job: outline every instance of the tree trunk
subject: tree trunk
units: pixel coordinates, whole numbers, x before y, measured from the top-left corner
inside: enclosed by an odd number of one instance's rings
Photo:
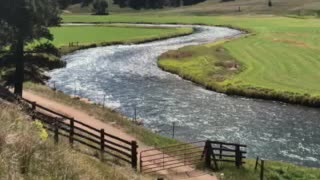
[[[24,41],[22,36],[19,36],[18,42],[16,48],[16,64],[15,79],[14,83],[15,81],[14,87],[15,85],[14,93],[19,96],[22,96],[23,89],[24,73]]]

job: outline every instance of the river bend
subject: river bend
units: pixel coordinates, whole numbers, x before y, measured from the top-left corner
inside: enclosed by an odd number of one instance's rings
[[[234,97],[206,90],[188,81],[182,79],[175,75],[160,70],[157,66],[157,58],[163,53],[169,50],[174,50],[186,46],[203,44],[216,41],[220,39],[242,35],[241,31],[220,27],[177,25],[161,25],[171,27],[193,27],[196,31],[191,35],[136,45],[118,45],[81,50],[62,58],[68,63],[65,68],[54,70],[48,73],[52,77],[48,84],[70,95],[79,95],[98,103],[102,103],[105,95],[105,104],[132,118],[136,106],[138,119],[143,119],[146,127],[170,137],[172,122],[176,122],[176,138],[185,141],[193,141],[211,139],[246,144],[248,145],[248,155],[252,158],[259,156],[268,159],[285,161],[308,166],[320,167],[320,109],[291,105],[277,102]]]

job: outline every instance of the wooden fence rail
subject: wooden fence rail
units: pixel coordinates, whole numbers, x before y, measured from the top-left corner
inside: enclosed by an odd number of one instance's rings
[[[31,111],[33,119],[37,119],[43,122],[45,128],[53,133],[55,143],[59,143],[59,137],[62,136],[68,138],[71,146],[76,142],[100,152],[100,158],[103,160],[104,155],[106,154],[115,158],[123,161],[127,163],[131,164],[132,168],[137,169],[137,152],[138,146],[136,141],[128,141],[111,134],[107,133],[104,129],[98,129],[75,119],[66,115],[62,114],[33,102],[23,98],[19,99],[26,103]]]

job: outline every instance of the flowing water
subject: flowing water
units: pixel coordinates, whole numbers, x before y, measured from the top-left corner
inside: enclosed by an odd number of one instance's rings
[[[168,50],[173,50],[185,46],[202,44],[215,41],[223,38],[241,35],[239,31],[226,28],[201,26],[190,26],[196,29],[195,33],[191,35],[154,42],[136,45],[118,45],[106,47],[101,47],[78,51],[62,58],[68,63],[66,68],[54,70],[48,74],[53,78],[48,82],[52,87],[54,83],[56,88],[70,95],[76,94],[101,104],[105,100],[106,105],[115,109],[132,118],[136,106],[138,119],[143,119],[145,126],[171,138],[172,123],[177,122],[175,138],[185,141],[193,141],[210,139],[237,143],[248,144],[248,156],[252,158],[258,156],[272,160],[280,160],[308,166],[320,167],[320,109],[292,105],[276,102],[250,99],[238,97],[233,97],[206,90],[190,82],[184,80],[175,75],[160,70],[157,66],[157,57]],[[165,26],[176,27],[174,24]]]

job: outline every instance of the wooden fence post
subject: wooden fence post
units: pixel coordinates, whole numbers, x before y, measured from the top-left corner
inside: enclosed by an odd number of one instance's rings
[[[243,165],[242,158],[242,153],[240,147],[239,150],[239,165],[242,166]]]
[[[131,149],[131,153],[132,157],[131,155],[131,160],[132,168],[136,170],[137,170],[137,147],[138,149],[137,143],[136,141],[132,141],[131,146],[132,146]]]
[[[142,153],[140,153],[139,163],[140,169],[139,168],[141,174],[143,171],[143,166]]]
[[[259,156],[257,156],[255,165],[255,169],[256,171],[258,166],[259,160]]]
[[[240,146],[238,145],[236,145],[236,153],[235,151],[236,155],[236,159],[235,163],[238,168],[239,168],[241,164],[240,160],[241,162],[241,158],[240,155],[241,157]]]
[[[36,102],[32,102],[32,110],[36,110]]]
[[[36,118],[35,112],[34,114],[33,112],[31,117],[33,121],[37,119]]]
[[[214,152],[214,150],[212,150],[212,146],[210,143],[209,149],[211,153],[213,162],[214,164],[214,168],[212,169],[217,170],[219,169],[218,166],[216,158]]]
[[[212,152],[211,153],[212,149],[210,148],[211,146],[210,142],[208,139],[205,144],[205,164],[207,168],[211,168],[211,156],[210,156]]]
[[[260,180],[263,180],[264,178],[264,160],[261,159],[261,167],[260,176]]]
[[[73,146],[73,142],[74,130],[74,118],[71,118],[70,121],[70,129],[69,142],[71,146]]]
[[[54,140],[57,145],[59,141],[59,131],[58,124],[56,121],[54,124]]]
[[[219,158],[222,159],[222,149],[223,147],[221,142],[220,147],[220,154]]]
[[[172,139],[176,138],[175,137],[175,124],[177,123],[173,122],[172,127]]]
[[[103,129],[101,129],[100,132],[101,133],[100,138],[100,157],[103,162],[103,158],[105,147],[105,130]]]

